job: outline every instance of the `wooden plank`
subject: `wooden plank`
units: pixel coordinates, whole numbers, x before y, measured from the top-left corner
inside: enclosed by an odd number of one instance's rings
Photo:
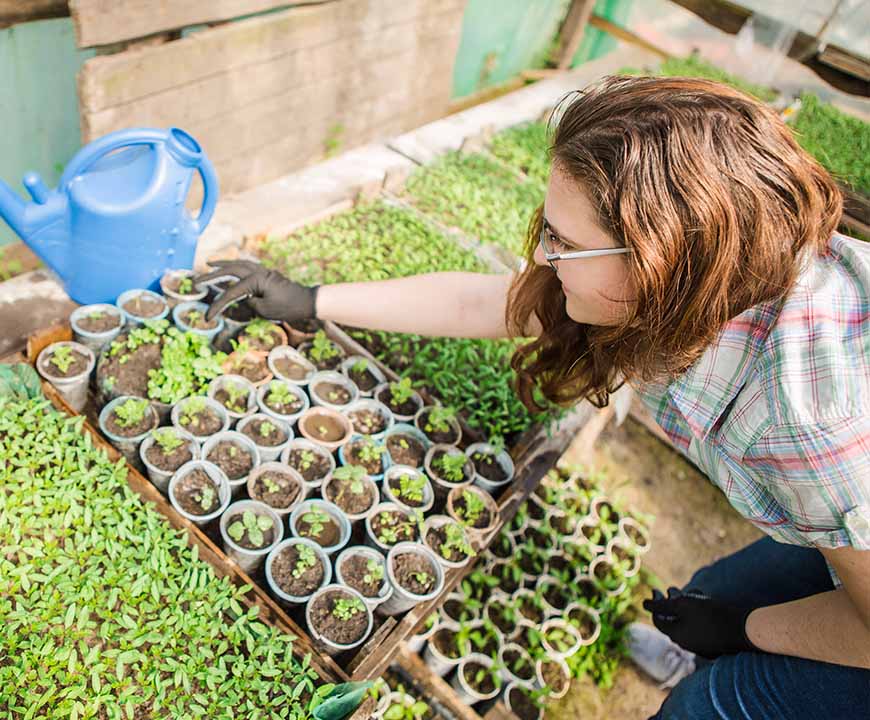
[[[0,29],[19,23],[52,18],[65,17],[70,14],[66,0],[0,0]]]
[[[818,61],[843,72],[848,73],[866,82],[870,82],[870,61],[835,46],[827,46],[818,53]]]
[[[293,5],[319,4],[336,0],[310,0],[300,3],[281,0],[171,0],[160,2],[149,0],[69,0],[69,12],[72,16],[78,46],[83,48],[114,43],[190,26],[222,21]]]
[[[382,32],[389,26],[401,26],[422,16],[463,9],[466,0],[343,0],[339,2],[298,8],[233,23],[199,33],[165,45],[90,59],[83,65],[79,82],[80,102],[84,111],[95,112],[236,69],[249,68],[249,81],[254,82],[257,64],[275,60],[290,53],[336,42],[346,42],[353,36]]]
[[[666,59],[668,54],[653,44],[644,39],[635,33],[619,26],[597,15],[592,15],[589,20],[588,24],[601,30],[609,34],[618,39],[642,48],[656,55],[662,59]]]
[[[568,68],[582,41],[585,29],[595,5],[595,0],[572,0],[559,36],[559,47],[556,53],[555,59],[557,67],[564,70]]]

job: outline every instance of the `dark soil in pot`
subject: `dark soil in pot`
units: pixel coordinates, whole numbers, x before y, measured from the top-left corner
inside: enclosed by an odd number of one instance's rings
[[[345,437],[346,431],[346,427],[338,418],[322,415],[318,415],[314,417],[306,418],[304,426],[309,435],[322,441],[327,442],[336,442]]]
[[[222,427],[222,421],[220,416],[216,411],[206,406],[203,410],[193,413],[186,411],[180,415],[179,424],[189,432],[197,436],[202,437],[208,436],[217,433]]]
[[[409,490],[408,494],[402,494],[401,489],[401,476],[394,476],[387,481],[394,497],[401,499],[401,502],[406,505],[413,508],[421,507],[424,505],[425,495],[425,490],[423,491],[422,498],[418,500],[416,497],[408,497],[412,494]]]
[[[279,401],[277,396],[270,392],[267,392],[263,402],[273,411],[281,415],[292,415],[300,411],[304,405],[304,401],[300,398],[294,395],[289,401]]]
[[[546,516],[546,511],[542,506],[530,500],[526,505],[528,516],[535,520],[544,520]]]
[[[353,480],[333,479],[326,489],[326,499],[337,505],[346,513],[350,515],[356,515],[364,513],[374,505],[377,499],[370,484],[362,482],[362,492],[353,493]]]
[[[378,380],[368,369],[360,371],[351,367],[348,373],[349,378],[356,384],[361,391],[365,392],[369,392],[378,384]]]
[[[274,541],[276,529],[273,527],[262,531],[262,542],[259,544],[252,543],[247,527],[239,540],[232,538],[234,543],[246,549],[253,550],[259,550],[269,546]],[[236,513],[228,518],[227,525],[228,528],[236,522],[243,523],[243,513]]]
[[[368,616],[364,610],[360,610],[344,621],[332,614],[337,600],[343,598],[350,600],[353,596],[340,590],[334,590],[321,595],[312,602],[310,609],[310,621],[312,625],[322,635],[334,643],[345,645],[351,644],[360,640],[366,632],[368,625]]]
[[[426,412],[421,416],[419,425],[428,438],[435,444],[455,444],[459,438],[453,427],[450,427],[445,431],[434,429],[427,431],[425,428],[429,418],[430,412]]]
[[[455,455],[443,450],[437,450],[432,457],[431,466],[434,472],[437,473],[438,477],[448,483],[455,484],[460,484],[470,480],[467,468],[467,462],[463,467],[461,480],[452,480],[445,477],[441,465],[441,458],[448,456],[458,457]],[[462,456],[463,460],[465,457],[463,454]]]
[[[248,412],[248,394],[246,393],[234,398],[224,389],[220,388],[214,393],[214,399],[219,403],[225,407],[228,411],[239,414],[243,414]]]
[[[273,508],[282,509],[289,508],[299,494],[300,490],[298,483],[291,477],[278,471],[269,470],[262,473],[253,480],[253,495],[258,499]]]
[[[573,535],[577,522],[565,514],[554,514],[550,516],[549,521],[550,526],[560,535],[567,537]]]
[[[499,650],[499,639],[490,632],[481,631],[485,633],[483,642],[474,646],[475,651],[490,657],[496,657]]]
[[[552,548],[554,545],[554,538],[548,534],[536,528],[528,527],[523,533],[522,535],[524,542],[529,542],[535,547],[543,550]]]
[[[493,575],[499,579],[498,587],[507,594],[511,594],[519,588],[519,579],[515,578],[509,564],[505,563],[493,569]]]
[[[313,389],[320,398],[334,405],[347,405],[351,400],[352,396],[350,391],[341,384],[325,381],[316,384]]]
[[[280,357],[274,361],[274,365],[277,371],[283,376],[289,379],[299,381],[304,379],[308,373],[306,366],[291,359],[286,357]]]
[[[244,434],[252,439],[257,445],[269,447],[273,447],[284,443],[287,439],[287,433],[273,423],[263,418],[257,418],[247,423],[241,431]]]
[[[534,676],[534,669],[533,665],[527,658],[523,657],[519,651],[515,649],[510,649],[503,654],[503,658],[510,671],[519,678],[525,680],[532,680]]]
[[[443,555],[442,551],[444,544],[447,540],[446,525],[441,527],[429,529],[426,534],[426,544],[439,556],[450,562],[461,562],[468,556],[456,548],[450,548],[447,555]]]
[[[249,474],[253,467],[253,459],[249,451],[230,441],[220,441],[212,448],[205,459],[221,468],[230,480],[237,480]]]
[[[557,573],[570,572],[572,568],[570,561],[566,557],[559,555],[554,555],[548,559],[548,564],[549,568]]]
[[[465,611],[465,604],[460,600],[456,598],[450,598],[444,602],[442,609],[445,615],[458,623],[470,620],[473,616],[471,612]]]
[[[489,607],[487,614],[493,625],[504,634],[508,634],[514,630],[515,626],[515,622],[510,613],[509,609],[505,604],[497,602],[493,602]]]
[[[121,316],[115,313],[99,311],[86,316],[76,321],[76,323],[83,331],[91,333],[104,333],[118,328],[123,322]]]
[[[374,460],[364,460],[360,455],[362,448],[370,445],[369,441],[362,440],[352,442],[346,446],[344,454],[348,464],[363,467],[369,475],[379,475],[384,472],[383,459],[382,455]]]
[[[207,320],[204,313],[193,309],[189,309],[180,314],[180,319],[184,324],[193,329],[202,330],[209,330],[218,327],[218,319]]]
[[[266,358],[245,354],[232,359],[230,366],[230,373],[240,375],[253,383],[257,383],[267,378],[270,374]]]
[[[551,661],[545,661],[541,667],[541,673],[546,684],[553,692],[557,694],[561,692],[569,681],[565,676],[563,668],[558,663]]]
[[[125,427],[120,424],[115,411],[110,412],[106,420],[106,424],[107,428],[112,434],[123,437],[136,437],[148,431],[156,426],[154,411],[149,405],[145,412],[142,420],[135,424]]]
[[[413,541],[417,539],[417,525],[414,520],[395,510],[385,510],[378,513],[372,517],[370,522],[373,533],[380,542],[390,546],[402,541]]]
[[[300,597],[311,595],[319,588],[324,578],[324,568],[319,558],[315,554],[313,564],[304,563],[304,567],[296,568],[300,558],[300,545],[287,545],[273,559],[271,567],[272,578],[279,588],[289,595]]]
[[[190,276],[180,275],[167,277],[162,284],[170,291],[179,295],[188,296],[198,295],[200,291],[192,282],[185,282],[184,292],[181,290],[182,282],[191,280]]]
[[[626,524],[625,527],[625,532],[631,541],[640,548],[645,548],[648,542],[648,540],[642,532],[633,526]]]
[[[456,632],[448,628],[439,628],[432,636],[431,641],[437,650],[445,657],[456,660],[461,658],[463,654],[462,650],[458,645]]]
[[[488,508],[484,508],[478,515],[474,522],[469,524],[472,528],[479,529],[489,527],[492,519],[492,514]],[[467,503],[464,491],[453,504],[454,509],[458,517],[467,522]]]
[[[132,395],[142,397],[147,397],[148,389],[149,371],[158,369],[161,364],[161,345],[157,343],[148,343],[140,346],[130,353],[125,350],[114,356],[103,354],[98,371],[99,387],[108,387],[114,396],[123,395]],[[123,343],[127,340],[127,336],[122,333],[115,342]]]
[[[568,620],[577,628],[583,638],[590,638],[594,632],[596,627],[596,622],[589,614],[583,611],[575,609],[568,614]]]
[[[215,511],[220,505],[218,487],[206,472],[201,469],[194,469],[180,480],[176,485],[173,491],[176,500],[180,507],[190,515],[201,516],[207,515]]]
[[[70,349],[69,357],[73,361],[63,370],[51,361],[58,351],[57,349],[51,352],[43,367],[44,371],[53,377],[60,378],[64,378],[73,377],[79,375],[85,371],[88,365],[89,359],[87,355],[67,346],[62,347]]]
[[[268,332],[263,333],[263,335],[252,336],[250,333],[250,326],[241,332],[239,338],[239,342],[245,342],[253,351],[268,352],[283,342],[282,334],[280,330],[277,326],[271,325]]]
[[[531,621],[537,623],[542,623],[544,619],[544,610],[536,605],[531,598],[525,596],[521,598],[519,606],[517,608],[522,616]]]
[[[492,674],[482,663],[470,662],[464,666],[464,677],[467,684],[473,689],[482,695],[487,695],[493,693],[496,687]]]
[[[514,714],[521,720],[537,720],[540,716],[540,711],[531,697],[528,691],[518,686],[511,687],[509,698],[510,706]]]
[[[387,422],[385,418],[379,413],[370,409],[362,409],[349,412],[348,415],[352,422],[356,431],[366,435],[373,435],[381,432],[386,428]]]
[[[395,414],[405,416],[412,416],[417,412],[419,408],[418,404],[414,401],[413,397],[401,403],[395,402],[392,398],[392,393],[388,385],[377,393],[376,399],[383,403]]]
[[[367,598],[373,598],[378,597],[385,582],[383,575],[383,565],[379,560],[368,558],[362,554],[354,554],[342,561],[341,571],[344,582]],[[373,577],[372,572],[376,568],[381,571],[380,579]],[[368,563],[374,563],[371,567]],[[365,581],[368,576],[369,582]]]
[[[187,440],[184,440],[182,445],[177,447],[169,453],[165,452],[157,442],[153,443],[145,452],[145,457],[150,464],[165,472],[174,472],[185,463],[192,460],[193,456]]]
[[[393,560],[393,574],[398,584],[408,592],[417,595],[425,595],[433,591],[436,585],[436,577],[435,570],[429,560],[415,553],[408,552],[396,555]]]
[[[508,476],[504,469],[493,454],[475,452],[472,457],[472,461],[474,465],[476,472],[489,481],[497,483],[505,481]]]
[[[322,321],[315,319],[304,319],[302,320],[294,320],[291,324],[292,328],[302,333],[313,334],[325,327]]]
[[[306,513],[302,513],[296,523],[296,528],[299,536],[313,540],[322,547],[331,547],[335,545],[339,542],[341,535],[340,526],[329,514],[322,511],[315,511],[319,516],[322,512],[326,519],[320,519],[315,522],[313,518],[308,518],[312,521],[306,520],[309,516],[315,514],[310,511]]]
[[[544,566],[544,561],[538,554],[524,548],[519,551],[518,559],[518,563],[523,572],[530,575],[539,575],[543,572]]]
[[[125,311],[137,317],[146,318],[151,318],[160,315],[164,309],[164,303],[147,295],[142,294],[126,301],[122,306]]]
[[[496,557],[500,559],[507,559],[512,557],[514,549],[508,537],[504,535],[499,535],[493,542],[490,547],[490,552]]]
[[[590,607],[596,607],[604,597],[603,593],[589,578],[585,578],[578,581],[576,585],[578,594],[583,598]]]
[[[328,458],[313,451],[299,448],[295,448],[288,453],[287,464],[298,471],[303,477],[306,482],[313,482],[324,478],[330,470],[330,464]]]
[[[397,433],[389,436],[386,440],[386,445],[394,463],[408,465],[412,467],[420,467],[423,463],[426,451],[422,443],[413,436],[401,433]]]

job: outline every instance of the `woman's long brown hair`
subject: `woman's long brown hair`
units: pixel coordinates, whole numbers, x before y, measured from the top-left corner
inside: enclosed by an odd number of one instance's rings
[[[711,81],[683,78],[611,78],[565,99],[553,115],[560,115],[553,134],[551,151],[554,169],[575,181],[598,210],[598,223],[618,242],[635,250],[624,257],[637,294],[618,326],[579,325],[567,315],[560,282],[550,268],[533,262],[542,220],[542,208],[531,219],[525,251],[528,263],[510,289],[507,310],[508,329],[520,336],[535,316],[544,329],[538,338],[519,347],[512,359],[522,402],[533,411],[543,409],[534,392],[538,387],[547,401],[563,404],[585,397],[602,407],[622,380],[644,381],[681,374],[714,340],[727,321],[756,304],[780,298],[794,285],[805,252],[823,252],[841,217],[842,197],[832,178],[796,142],[776,113],[739,91]]]

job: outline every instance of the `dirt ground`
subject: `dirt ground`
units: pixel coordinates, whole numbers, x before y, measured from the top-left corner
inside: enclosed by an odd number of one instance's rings
[[[721,492],[680,455],[630,417],[618,428],[611,422],[602,433],[589,458],[582,447],[572,446],[564,459],[607,471],[603,484],[609,494],[634,510],[651,516],[652,548],[644,558],[644,565],[664,587],[684,584],[696,569],[734,551],[759,538],[761,534],[732,509]],[[569,693],[561,700],[548,707],[546,720],[602,720],[606,719],[645,720],[657,711],[666,695],[627,660],[619,668],[613,689],[601,691],[589,681],[575,681]]]

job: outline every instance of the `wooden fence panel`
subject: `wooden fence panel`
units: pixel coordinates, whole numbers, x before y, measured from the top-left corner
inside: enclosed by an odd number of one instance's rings
[[[80,78],[81,123],[84,142],[122,127],[179,125],[196,137],[217,167],[223,193],[242,190],[322,159],[328,151],[342,150],[404,131],[446,114],[449,103],[454,62],[466,0],[340,0],[334,3],[297,8],[224,26],[167,44],[93,58],[84,65]]]

